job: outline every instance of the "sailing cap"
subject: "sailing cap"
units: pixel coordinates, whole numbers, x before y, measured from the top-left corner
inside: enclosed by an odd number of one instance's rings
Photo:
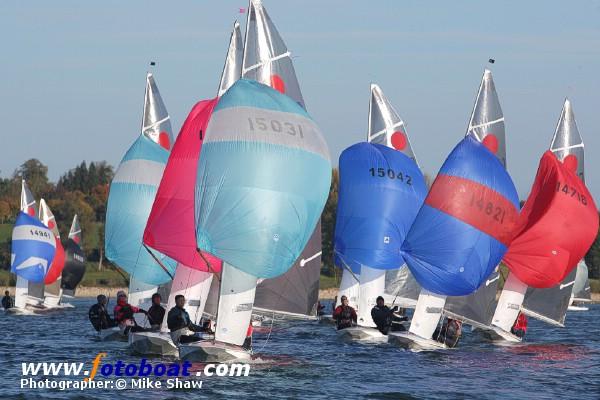
[[[127,294],[122,290],[121,290],[117,292],[117,298],[122,297],[127,297]]]

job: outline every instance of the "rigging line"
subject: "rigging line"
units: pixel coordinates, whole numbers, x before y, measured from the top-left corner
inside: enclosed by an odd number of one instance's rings
[[[147,251],[160,266],[167,274],[171,279],[172,280],[174,279],[173,275],[171,273],[164,265],[154,254],[147,246],[146,244],[143,244],[143,246]]]

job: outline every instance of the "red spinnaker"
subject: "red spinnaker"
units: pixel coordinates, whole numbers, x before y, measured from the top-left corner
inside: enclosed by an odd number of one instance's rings
[[[513,273],[523,282],[529,286],[539,288],[547,288],[560,284],[587,252],[597,235],[599,222],[598,211],[591,194],[581,179],[566,165],[559,161],[551,151],[547,151],[541,158],[536,178],[529,196],[519,217],[516,235],[504,257],[504,261]]]
[[[218,98],[198,102],[192,109],[184,123],[172,149],[145,228],[143,240],[145,244],[189,267],[203,271],[214,272],[221,272],[221,260],[203,251],[201,256],[196,246],[195,221],[195,188],[198,160],[200,155],[203,137],[213,109],[218,102]]]
[[[65,264],[65,252],[60,240],[60,239],[55,237],[56,243],[56,250],[54,258],[46,274],[43,282],[47,285],[54,283],[61,275]]]

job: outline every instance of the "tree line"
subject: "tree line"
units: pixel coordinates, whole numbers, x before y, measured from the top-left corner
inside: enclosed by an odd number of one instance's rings
[[[114,175],[113,167],[104,161],[88,163],[83,162],[61,176],[56,183],[50,182],[47,175],[49,169],[37,159],[30,159],[17,168],[10,178],[0,178],[0,224],[13,223],[20,208],[21,179],[25,179],[36,198],[44,198],[54,214],[62,237],[66,239],[74,213],[78,214],[84,237],[84,250],[89,261],[102,262],[104,243],[104,226],[110,181]],[[328,198],[321,217],[322,231],[322,273],[329,276],[336,276],[336,268],[333,264],[335,223],[338,196],[339,174],[337,169],[332,170],[332,182]],[[585,258],[592,279],[600,279],[600,232]],[[10,269],[10,236],[4,243],[0,243],[0,268]],[[97,237],[96,243],[91,246],[86,244],[86,237],[91,234]],[[426,179],[429,184],[432,180],[427,175]]]

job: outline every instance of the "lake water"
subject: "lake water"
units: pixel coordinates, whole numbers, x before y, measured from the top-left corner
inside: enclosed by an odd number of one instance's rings
[[[591,305],[589,312],[569,312],[565,329],[550,327],[531,319],[527,341],[518,345],[503,347],[481,341],[477,336],[465,334],[458,349],[426,353],[411,353],[386,345],[368,345],[338,342],[332,325],[296,321],[277,326],[269,336],[265,333],[256,333],[254,344],[256,353],[249,377],[203,377],[202,389],[103,391],[99,389],[86,391],[20,390],[21,362],[85,362],[87,369],[98,352],[105,351],[108,355],[104,362],[121,360],[126,363],[139,362],[141,357],[130,355],[126,343],[97,341],[87,318],[87,310],[94,301],[90,299],[76,299],[71,301],[77,308],[44,316],[7,316],[0,312],[0,399],[16,398],[21,399],[105,399],[126,398],[130,399],[285,398],[452,399],[600,399],[600,305]],[[151,359],[154,364],[162,359]]]

